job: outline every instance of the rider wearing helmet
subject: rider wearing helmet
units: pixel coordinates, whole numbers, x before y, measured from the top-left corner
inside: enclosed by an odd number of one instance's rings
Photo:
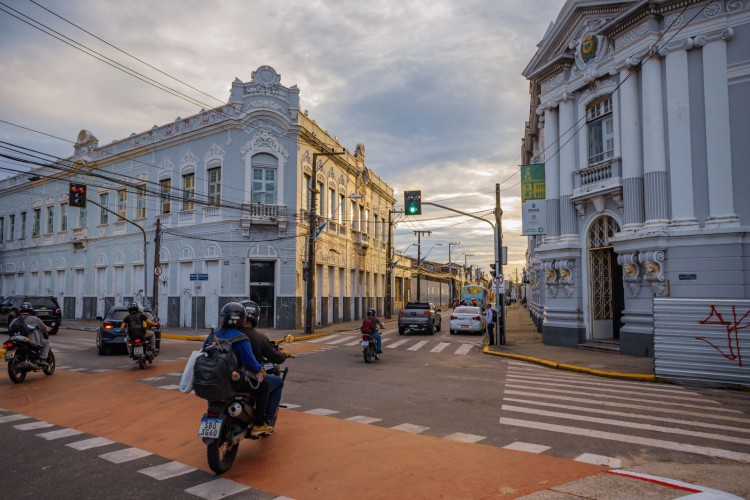
[[[131,303],[128,309],[129,315],[124,318],[120,329],[126,332],[126,344],[129,356],[132,357],[132,346],[131,341],[135,338],[145,338],[149,343],[155,356],[159,353],[153,331],[146,329],[149,327],[155,327],[159,324],[152,321],[142,312],[136,303]]]
[[[377,344],[377,349],[378,353],[382,353],[382,339],[381,335],[378,330],[378,326],[385,328],[381,320],[377,317],[377,313],[374,308],[370,308],[367,312],[367,316],[374,321],[374,329],[372,335],[375,339]]]
[[[47,327],[35,314],[32,304],[29,302],[23,302],[19,308],[19,316],[10,323],[8,330],[9,336],[20,335],[28,337],[34,344],[41,347],[40,356],[40,364],[44,369],[48,364],[47,359],[50,348],[47,338]]]
[[[244,306],[237,302],[229,302],[221,309],[219,329],[214,332],[218,338],[230,341],[237,359],[241,365],[239,371],[244,377],[238,382],[241,388],[241,392],[253,392],[256,397],[256,408],[251,436],[255,437],[272,433],[273,427],[265,423],[264,418],[269,398],[268,385],[263,384],[265,373],[262,365],[255,357],[249,340],[239,329],[244,326],[247,314]],[[247,372],[254,373],[260,383],[254,390],[248,379]],[[204,346],[211,342],[211,335],[204,341]]]
[[[289,355],[279,348],[263,333],[256,330],[258,319],[258,311],[253,307],[246,307],[248,313],[244,326],[238,329],[249,338],[253,353],[257,361],[262,364],[266,362],[282,364]],[[264,422],[273,428],[278,408],[281,401],[284,381],[280,376],[273,374],[266,374],[258,390],[268,394],[268,400],[264,417]]]

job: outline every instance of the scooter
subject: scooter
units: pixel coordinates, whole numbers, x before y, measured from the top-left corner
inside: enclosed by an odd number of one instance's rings
[[[380,355],[378,352],[376,339],[372,335],[366,334],[362,334],[362,338],[363,356],[366,363],[370,363],[371,360],[379,360]]]
[[[55,358],[51,348],[49,351],[48,358],[48,365],[43,367],[39,364],[41,348],[32,342],[28,337],[20,335],[14,335],[8,340],[4,342],[3,346],[6,351],[4,355],[4,359],[8,364],[8,372],[10,380],[14,383],[18,384],[24,381],[28,372],[34,372],[41,371],[48,376],[53,374],[55,370]]]

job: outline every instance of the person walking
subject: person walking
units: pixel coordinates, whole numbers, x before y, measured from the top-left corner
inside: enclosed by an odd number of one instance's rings
[[[496,320],[496,316],[495,312],[490,303],[487,304],[486,319],[486,324],[488,336],[488,345],[495,345],[494,336],[494,332]]]

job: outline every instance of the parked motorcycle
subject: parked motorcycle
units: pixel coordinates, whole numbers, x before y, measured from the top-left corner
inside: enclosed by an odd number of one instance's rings
[[[376,339],[372,335],[366,334],[362,334],[362,338],[363,356],[366,363],[368,363],[372,360],[379,360],[380,354],[378,353]]]
[[[131,339],[132,356],[133,360],[137,363],[140,369],[145,369],[147,363],[151,364],[156,356],[150,342],[141,338]]]
[[[42,372],[48,376],[53,374],[55,370],[55,358],[51,348],[48,355],[48,364],[44,367],[39,365],[41,348],[32,342],[28,337],[20,335],[15,335],[4,342],[3,346],[5,350],[4,360],[8,363],[8,372],[10,380],[14,383],[18,384],[24,381],[28,372],[44,371]]]
[[[207,410],[202,416],[199,427],[198,434],[207,446],[207,458],[209,466],[216,474],[221,474],[230,469],[238,451],[240,441],[245,438],[258,439],[269,435],[251,436],[255,403],[254,395],[249,393],[235,393],[230,399],[221,401],[209,401]],[[275,374],[285,379],[288,371],[288,366],[282,370],[278,364],[270,363],[265,363],[264,368],[267,374]],[[288,335],[280,343],[293,341],[293,337]]]

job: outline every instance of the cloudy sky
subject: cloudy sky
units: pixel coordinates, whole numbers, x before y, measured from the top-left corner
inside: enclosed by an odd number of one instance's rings
[[[115,60],[215,107],[226,101],[233,78],[249,82],[252,71],[265,64],[275,68],[284,86],[299,86],[302,108],[352,152],[358,142],[366,145],[368,167],[394,188],[399,206],[403,203],[403,190],[421,189],[423,199],[467,212],[487,214],[495,204],[495,183],[501,183],[504,243],[509,247],[509,264],[504,270],[512,275],[523,266],[526,238],[521,237],[519,171],[520,145],[529,111],[528,83],[521,75],[545,32],[565,2],[561,0],[371,0],[363,3],[353,0],[131,0],[124,2],[69,0],[0,0],[0,140],[67,158],[80,129],[92,130],[102,144],[199,112],[199,107],[161,91],[85,54],[27,24],[36,21]],[[480,265],[495,262],[491,226],[428,206],[421,217],[401,219],[396,228],[395,249],[416,256],[416,230],[433,231],[422,239],[422,256],[431,249],[428,260],[448,262],[448,242],[461,241],[452,250],[452,260]],[[66,20],[208,95],[204,95],[165,77],[75,27]],[[18,167],[0,160],[0,167]]]

